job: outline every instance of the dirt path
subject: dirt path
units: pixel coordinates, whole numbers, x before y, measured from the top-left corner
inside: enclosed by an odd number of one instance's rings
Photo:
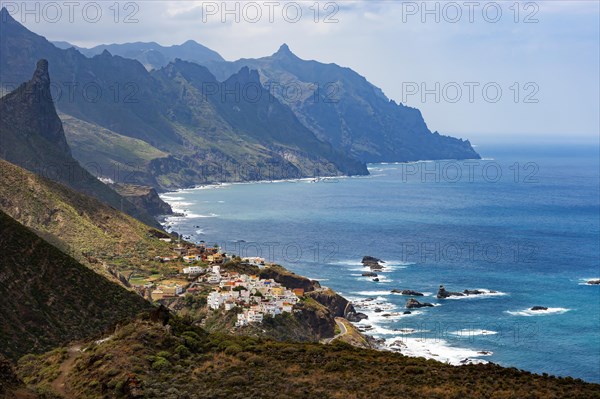
[[[55,392],[61,395],[66,399],[76,399],[69,391],[66,385],[66,378],[68,374],[72,369],[75,362],[76,357],[81,351],[81,345],[74,345],[68,348],[68,356],[66,360],[61,364],[59,369],[60,373],[58,377],[52,382],[51,387]]]

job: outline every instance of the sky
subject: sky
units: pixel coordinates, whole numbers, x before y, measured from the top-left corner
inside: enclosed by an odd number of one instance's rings
[[[597,141],[600,133],[600,10],[599,1],[457,1],[309,1],[133,1],[113,2],[66,1],[46,2],[0,1],[20,23],[51,40],[61,40],[85,47],[101,44],[141,41],[154,41],[164,45],[178,44],[192,39],[220,53],[225,59],[256,58],[273,54],[284,41],[298,57],[352,68],[384,91],[389,98],[420,109],[431,130],[477,141],[530,139],[536,141],[570,140],[575,141]]]

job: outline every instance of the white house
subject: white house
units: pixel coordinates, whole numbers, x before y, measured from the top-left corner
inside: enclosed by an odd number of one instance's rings
[[[183,273],[185,274],[189,274],[193,275],[196,274],[200,274],[202,273],[204,269],[202,267],[198,266],[191,266],[183,269]]]

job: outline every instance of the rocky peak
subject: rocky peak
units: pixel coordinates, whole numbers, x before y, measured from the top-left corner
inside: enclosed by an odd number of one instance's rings
[[[273,54],[274,57],[283,58],[298,58],[292,52],[287,44],[283,43],[280,47],[277,52]]]

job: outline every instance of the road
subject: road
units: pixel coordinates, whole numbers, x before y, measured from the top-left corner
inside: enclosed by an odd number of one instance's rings
[[[334,337],[326,339],[321,340],[321,342],[325,344],[329,344],[336,339],[348,333],[348,331],[343,318],[335,318],[335,321],[340,330],[340,333],[336,334]]]

